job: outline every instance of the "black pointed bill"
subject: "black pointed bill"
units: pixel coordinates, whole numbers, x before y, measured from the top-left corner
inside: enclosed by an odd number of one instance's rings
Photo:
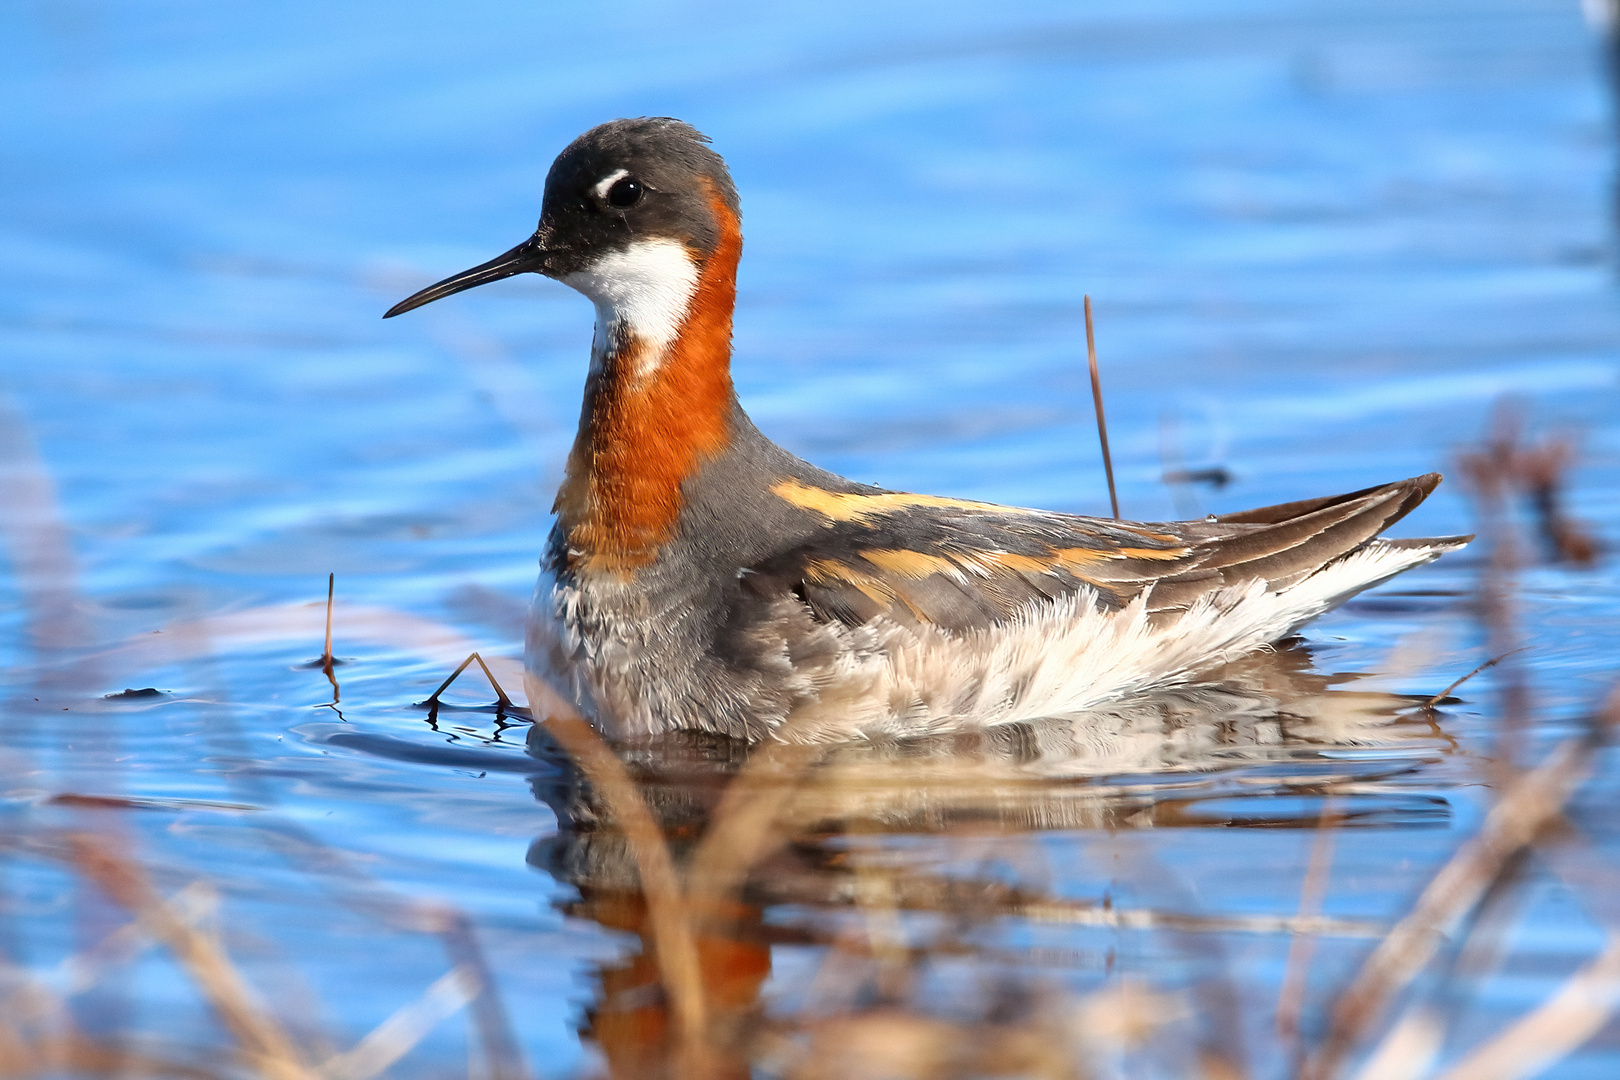
[[[390,318],[450,295],[484,284],[526,272],[545,273],[548,252],[537,236],[531,238],[496,258],[452,276],[421,290],[395,305],[384,314],[383,318]]]

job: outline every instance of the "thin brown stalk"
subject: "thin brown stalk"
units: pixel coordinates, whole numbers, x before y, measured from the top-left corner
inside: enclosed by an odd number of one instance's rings
[[[472,652],[465,658],[426,700],[427,705],[437,705],[440,697],[468,667],[477,659],[482,666],[482,661],[477,652]]]
[[[853,899],[862,916],[869,952],[876,966],[876,985],[880,997],[891,1001],[901,999],[910,983],[913,966],[899,907],[893,869],[874,864],[874,860],[857,856],[852,860],[855,876]]]
[[[139,1077],[160,1077],[166,1080],[221,1080],[235,1073],[231,1070],[214,1070],[134,1051],[124,1046],[99,1043],[77,1032],[70,1031],[48,1037],[28,1047],[23,1057],[0,1056],[0,1077],[16,1077],[31,1080],[43,1075],[105,1076],[118,1078]]]
[[[1384,1014],[1392,998],[1412,980],[1513,859],[1549,823],[1557,818],[1587,772],[1590,743],[1576,738],[1560,744],[1541,764],[1512,782],[1489,813],[1480,832],[1464,844],[1429,882],[1410,912],[1375,947],[1335,1006],[1328,1034],[1302,1073],[1309,1080],[1325,1080],[1338,1074],[1355,1044]]]
[[[333,660],[332,640],[333,610],[335,591],[335,573],[329,573],[329,588],[326,609],[324,645],[322,657],[323,663],[330,666]]]
[[[1276,1010],[1276,1029],[1279,1038],[1291,1054],[1299,1052],[1299,1027],[1311,958],[1315,948],[1315,937],[1307,932],[1296,932],[1291,939]],[[1324,800],[1301,890],[1298,917],[1303,920],[1319,916],[1326,893],[1332,861],[1336,829],[1342,817],[1339,800],[1330,796]]]
[[[796,792],[797,782],[822,754],[820,746],[792,743],[774,743],[759,747],[726,790],[710,817],[710,824],[690,861],[688,879],[691,891],[711,903],[731,895],[741,888],[747,871],[764,856],[773,839],[784,839],[778,824],[782,808]]]
[[[1104,404],[1096,351],[1091,299],[1088,294],[1084,298],[1084,313],[1089,371],[1101,450],[1110,498],[1112,513],[1115,520],[1121,519],[1105,419]]]
[[[75,865],[117,903],[138,916],[173,951],[233,1036],[247,1064],[269,1080],[315,1080],[315,1076],[301,1061],[294,1044],[276,1020],[261,1007],[217,940],[193,927],[156,892],[139,865],[108,850],[102,841],[85,834],[78,834],[69,839]]]
[[[421,997],[404,1005],[374,1029],[349,1050],[328,1060],[320,1069],[325,1080],[369,1080],[385,1071],[407,1053],[437,1024],[464,1007],[479,994],[480,985],[477,973],[467,968],[457,967],[430,985]]]
[[[1620,998],[1620,937],[1611,933],[1607,946],[1597,957],[1570,977],[1552,997],[1472,1052],[1444,1075],[1439,1080],[1520,1080],[1541,1074],[1547,1067],[1579,1047],[1605,1025]]]
[[[471,924],[466,915],[457,909],[445,907],[427,921],[439,925],[439,933],[455,972],[462,972],[471,989],[470,1013],[490,1080],[521,1080],[529,1075],[505,1008],[496,988],[493,975]]]
[[[680,1071],[695,1078],[701,1076],[706,1059],[707,1001],[690,917],[667,843],[624,765],[591,726],[576,713],[554,707],[543,725],[580,767],[621,826],[636,863],[653,930],[653,940],[661,979],[677,1021]],[[530,701],[544,700],[531,689]]]
[[[0,539],[4,542],[27,621],[27,633],[33,647],[46,652],[78,648],[95,639],[84,613],[87,609],[78,590],[78,571],[68,528],[54,482],[31,436],[27,419],[8,397],[0,397],[0,505],[6,509],[0,516]]]
[[[326,609],[324,644],[322,656],[322,670],[332,686],[334,693],[332,705],[340,702],[340,688],[335,676],[335,661],[333,653],[333,615],[335,588],[335,573],[330,573],[328,595]]]
[[[1475,676],[1490,668],[1495,666],[1507,657],[1526,650],[1530,646],[1524,646],[1499,655],[1485,661],[1469,672],[1457,679],[1443,690],[1423,703],[1422,708],[1432,708],[1451,695],[1455,690]]]
[[[1355,1074],[1355,1080],[1420,1080],[1427,1076],[1442,1047],[1444,1039],[1444,1027],[1432,1006],[1424,1005],[1411,1010],[1399,1020]]]
[[[1214,920],[1194,915],[1188,924],[1174,914],[1164,918],[1155,911],[1153,920],[1165,931],[1166,940],[1201,973],[1190,986],[1188,995],[1201,1016],[1193,1052],[1204,1080],[1227,1080],[1248,1075],[1242,1018],[1245,1000],[1232,974],[1232,960],[1221,935],[1192,933],[1188,930],[1208,928]],[[1115,834],[1109,847],[1119,860],[1113,863],[1109,874],[1134,893],[1164,897],[1185,912],[1198,908],[1197,895],[1179,868],[1164,863],[1141,837],[1128,830]]]
[[[875,949],[869,935],[869,927],[863,924],[858,930],[851,926],[829,943],[803,994],[804,1004],[798,1015],[805,1018],[836,1015],[850,1011],[863,984],[866,964]]]
[[[1051,899],[1011,905],[1006,913],[1037,922],[1131,930],[1218,934],[1306,934],[1317,937],[1381,938],[1387,927],[1374,921],[1341,919],[1316,915],[1201,915],[1147,908],[1104,907],[1093,903]]]
[[[1508,516],[1508,500],[1518,483],[1522,418],[1520,407],[1506,400],[1498,404],[1491,423],[1492,431],[1477,450],[1459,455],[1459,464],[1475,502],[1481,534],[1489,544],[1488,557],[1481,570],[1477,600],[1478,616],[1486,631],[1489,652],[1503,659],[1518,651],[1515,584],[1521,565],[1519,538]],[[1505,784],[1511,780],[1525,744],[1528,719],[1528,688],[1518,665],[1508,665],[1499,678],[1500,715],[1494,759],[1498,781]]]

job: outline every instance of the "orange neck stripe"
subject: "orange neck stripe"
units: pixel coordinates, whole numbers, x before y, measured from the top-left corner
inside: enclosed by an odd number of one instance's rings
[[[710,202],[721,228],[719,242],[703,264],[682,327],[654,372],[638,378],[638,353],[647,347],[633,337],[611,344],[602,369],[588,380],[580,426],[555,508],[568,537],[568,547],[583,554],[583,570],[629,574],[654,560],[658,548],[670,538],[685,500],[681,488],[685,479],[729,445],[734,392],[730,374],[732,318],[742,242],[739,219],[713,191]]]

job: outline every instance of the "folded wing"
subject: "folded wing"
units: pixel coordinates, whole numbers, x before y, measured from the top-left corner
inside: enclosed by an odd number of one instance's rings
[[[1374,538],[1418,505],[1439,484],[1440,474],[1430,474],[1338,496],[1295,502],[1196,521],[1140,524],[973,503],[912,504],[890,499],[893,509],[831,516],[815,539],[744,571],[744,587],[768,596],[791,590],[818,619],[857,626],[881,615],[905,624],[929,624],[958,632],[1003,622],[1032,605],[1085,590],[1104,608],[1117,609],[1143,596],[1149,611],[1170,619],[1216,589],[1264,580],[1268,589],[1281,592],[1367,544],[1421,545],[1443,551],[1467,538],[1383,542]]]

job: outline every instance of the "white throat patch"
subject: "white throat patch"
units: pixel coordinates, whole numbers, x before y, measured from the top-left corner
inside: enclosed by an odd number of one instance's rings
[[[586,270],[567,275],[562,281],[591,299],[596,307],[597,321],[592,354],[593,369],[603,362],[618,329],[625,328],[646,346],[636,375],[643,378],[656,371],[683,324],[698,281],[698,267],[684,244],[672,239],[635,240],[626,250],[607,253]]]

